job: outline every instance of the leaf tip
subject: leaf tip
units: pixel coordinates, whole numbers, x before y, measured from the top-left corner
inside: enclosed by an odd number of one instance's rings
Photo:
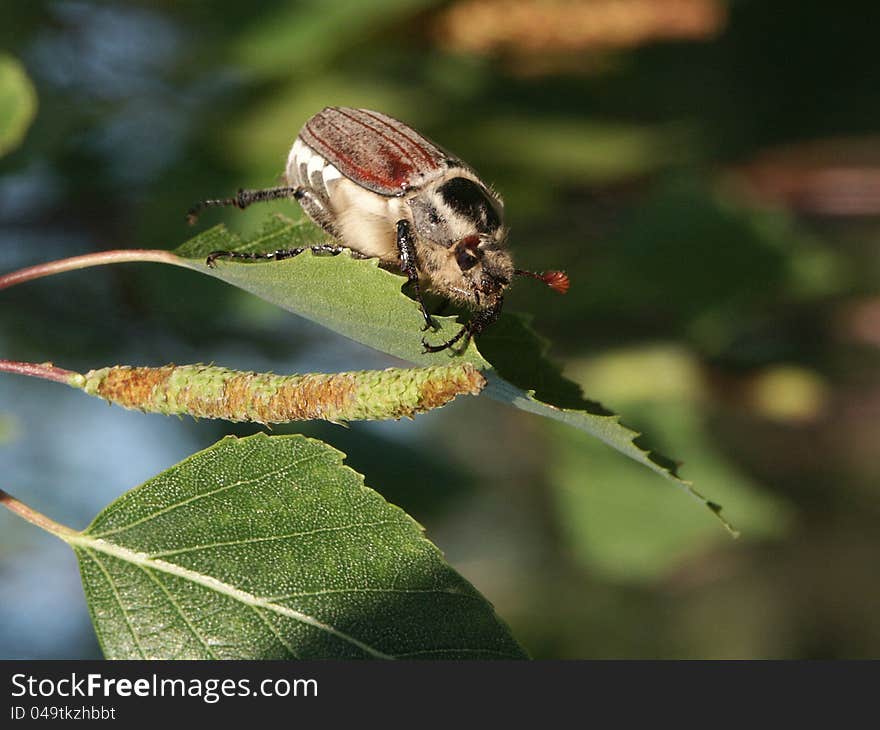
[[[741,534],[722,514],[723,506],[710,500],[706,500],[705,504],[721,522],[724,527],[733,539],[738,539]]]

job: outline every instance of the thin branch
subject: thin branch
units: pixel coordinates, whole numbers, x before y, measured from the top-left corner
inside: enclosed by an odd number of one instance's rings
[[[0,359],[0,372],[5,372],[41,378],[52,381],[73,385],[76,379],[81,379],[83,376],[79,373],[54,366],[52,363],[29,363]]]
[[[64,540],[79,534],[78,532],[66,526],[56,522],[16,499],[0,488],[0,504],[30,523]]]
[[[171,252],[164,250],[134,249],[122,249],[105,251],[82,255],[45,263],[22,269],[0,276],[0,290],[25,282],[64,272],[98,266],[129,262],[152,262],[169,264],[186,267],[185,261]]]

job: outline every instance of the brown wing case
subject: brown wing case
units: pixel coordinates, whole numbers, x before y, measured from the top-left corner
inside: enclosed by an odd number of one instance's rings
[[[460,164],[441,148],[398,120],[375,111],[341,107],[327,107],[307,121],[299,135],[300,140],[334,166],[345,176],[364,188],[385,196],[391,196],[421,186],[426,180],[451,166]]]

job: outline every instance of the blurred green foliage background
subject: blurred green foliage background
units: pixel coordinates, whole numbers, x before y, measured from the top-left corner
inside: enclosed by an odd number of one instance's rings
[[[684,462],[683,471],[744,533],[736,542],[680,490],[585,435],[482,399],[467,399],[413,422],[299,427],[341,449],[370,485],[417,518],[455,566],[485,594],[534,657],[830,658],[880,655],[880,111],[877,3],[833,4],[750,0],[358,0],[167,2],[3,2],[0,49],[23,65],[36,90],[35,117],[20,146],[0,160],[0,267],[4,270],[106,248],[173,248],[191,235],[182,215],[195,200],[275,184],[301,123],[325,105],[365,106],[399,117],[472,163],[505,197],[513,251],[521,268],[565,268],[574,284],[565,298],[522,282],[510,293],[508,308],[529,313],[569,375],[661,451]],[[391,360],[203,276],[142,264],[79,272],[3,291],[0,312],[2,357],[55,363],[67,368],[200,362],[279,372],[385,367]],[[78,529],[112,498],[226,433],[251,433],[253,428],[124,413],[52,384],[7,376],[0,379],[0,487]],[[49,537],[0,515],[0,657],[85,657],[97,655],[73,558]],[[295,216],[292,204],[206,214],[202,227],[224,220],[236,231],[252,230],[272,210]],[[10,108],[0,92],[0,123]]]

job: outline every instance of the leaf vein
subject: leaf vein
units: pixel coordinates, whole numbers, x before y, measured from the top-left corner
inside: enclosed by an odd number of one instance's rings
[[[361,527],[365,528],[396,524],[392,519],[368,523],[354,523],[345,525],[326,527],[286,534],[210,543],[172,550],[148,553],[151,558],[160,558],[179,555],[214,548],[263,543],[296,538],[331,532],[339,532]]]
[[[132,625],[125,607],[117,590],[115,583],[103,564],[95,554],[94,556],[88,546],[83,547],[91,560],[93,560],[105,578],[112,592],[124,619],[127,627],[132,636],[133,641],[142,659],[148,658],[141,646],[136,633]]]
[[[326,632],[360,649],[373,657],[384,659],[394,659],[392,655],[387,654],[352,636],[306,613],[272,602],[267,599],[254,595],[211,576],[198,573],[179,565],[161,560],[154,560],[148,555],[84,534],[69,538],[69,543],[109,555],[138,566],[143,566],[184,579],[233,599],[247,606],[259,607]]]
[[[409,589],[362,587],[347,588],[329,589],[314,591],[300,592],[273,596],[266,599],[272,601],[279,601],[297,598],[347,593],[371,593],[394,594],[423,594],[450,595],[467,599],[472,599],[482,603],[482,598],[456,590],[446,589]]]
[[[138,566],[163,592],[180,617],[184,622],[190,631],[201,644],[211,659],[218,659],[216,655],[195,627],[191,623],[180,606],[169,591],[165,585],[144,566]]]
[[[250,607],[253,611],[268,628],[294,659],[300,658],[299,655],[283,636],[278,632],[274,626],[266,617],[261,610],[254,606]]]
[[[245,486],[257,483],[266,478],[276,476],[317,458],[320,454],[315,454],[270,472],[265,473],[253,478],[230,483],[209,491],[195,495],[176,503],[167,506],[128,524],[99,533],[89,533],[92,538],[100,539],[114,535],[145,523],[163,515],[202,499],[210,497],[241,486]]]

